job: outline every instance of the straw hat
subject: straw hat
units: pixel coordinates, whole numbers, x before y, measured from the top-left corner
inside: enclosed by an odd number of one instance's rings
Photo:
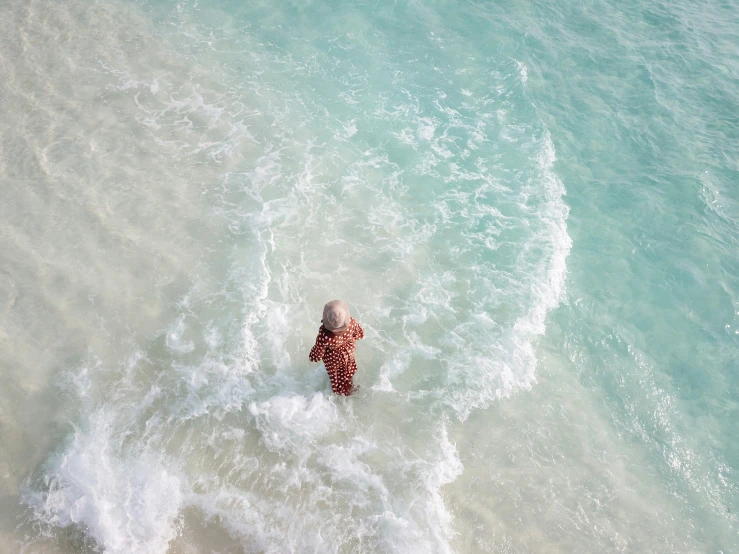
[[[346,330],[349,326],[351,318],[348,306],[343,302],[339,300],[334,300],[329,302],[324,306],[322,324],[328,330],[334,332],[340,332]]]

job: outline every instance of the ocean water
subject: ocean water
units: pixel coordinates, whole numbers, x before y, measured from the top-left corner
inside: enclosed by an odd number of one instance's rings
[[[449,2],[431,0],[358,2],[258,1],[5,0],[0,25],[0,553],[313,553],[739,552],[739,5],[718,1]],[[326,300],[343,298],[367,333],[357,348],[359,393],[349,399],[332,396],[324,368],[307,360]]]

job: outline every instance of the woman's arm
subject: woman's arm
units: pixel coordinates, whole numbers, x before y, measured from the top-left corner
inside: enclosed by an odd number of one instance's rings
[[[325,344],[323,334],[319,332],[316,341],[310,352],[309,357],[310,362],[318,362],[322,360],[325,352]]]
[[[364,337],[364,333],[363,329],[356,320],[353,320],[354,324],[353,335],[356,340],[360,340]]]

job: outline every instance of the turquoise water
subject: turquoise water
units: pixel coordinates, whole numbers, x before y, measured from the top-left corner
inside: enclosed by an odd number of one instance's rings
[[[717,2],[643,3],[305,2],[169,2],[9,0],[0,23],[0,349],[0,443],[0,551],[29,553],[362,552],[739,552],[739,166],[739,6]],[[359,393],[349,399],[333,397],[323,367],[306,361],[325,301],[344,299],[367,333],[357,348]]]

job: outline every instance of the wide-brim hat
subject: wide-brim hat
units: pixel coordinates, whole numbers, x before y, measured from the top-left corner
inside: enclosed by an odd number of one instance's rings
[[[334,300],[329,302],[324,306],[322,323],[325,328],[330,331],[344,331],[349,327],[351,318],[348,306],[343,302],[339,300]]]

